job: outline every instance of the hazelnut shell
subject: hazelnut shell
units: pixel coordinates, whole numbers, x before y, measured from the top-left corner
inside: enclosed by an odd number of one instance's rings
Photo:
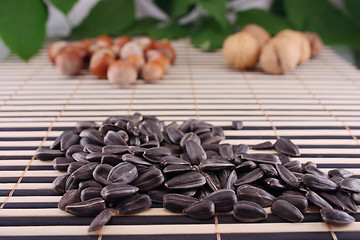
[[[90,72],[91,72],[96,76],[102,79],[106,79],[107,77],[107,71],[110,64],[115,61],[115,59],[113,55],[109,52],[106,51],[106,49],[100,49],[99,51],[95,52],[92,56],[90,60],[89,67]]]
[[[159,62],[153,61],[148,61],[143,67],[141,73],[142,73],[142,77],[145,82],[151,82],[162,79],[163,75],[164,75],[165,71],[163,67]]]
[[[171,64],[175,64],[174,63],[176,59],[176,53],[174,49],[169,42],[165,40],[160,40],[162,41],[155,42],[154,46],[154,50],[155,49],[159,51],[166,57],[169,59]]]
[[[113,62],[109,67],[107,73],[108,80],[113,84],[121,86],[124,86],[129,85],[136,82],[138,74],[136,68],[130,63],[126,61],[122,60],[120,60]]]
[[[304,34],[307,39],[309,40],[311,49],[311,58],[314,58],[318,56],[322,50],[323,48],[323,42],[319,35],[317,33],[311,32],[305,32]]]
[[[265,29],[258,25],[254,24],[250,24],[245,26],[241,29],[241,32],[245,32],[248,33],[255,38],[258,42],[260,47],[262,48],[271,38],[271,36]]]
[[[63,51],[57,55],[55,59],[55,65],[59,72],[65,75],[76,75],[80,73],[80,72],[83,67],[83,58],[78,54],[74,52],[67,51]]]

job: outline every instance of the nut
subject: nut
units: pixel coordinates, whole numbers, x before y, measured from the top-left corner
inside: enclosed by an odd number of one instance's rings
[[[245,26],[241,29],[241,32],[245,32],[251,34],[249,35],[253,36],[258,42],[261,49],[271,38],[271,36],[265,29],[258,25],[254,24],[250,24]]]
[[[107,47],[105,48],[111,47],[113,42],[112,38],[106,35],[101,35],[96,38],[96,42],[95,42],[98,47]]]
[[[129,57],[125,60],[127,61],[133,65],[137,70],[139,73],[141,69],[145,63],[145,61],[143,57],[136,55],[134,55]]]
[[[222,52],[223,52],[223,56],[226,62],[232,67],[239,69],[243,69],[255,66],[258,60],[260,52],[260,47],[256,39],[248,33],[245,32],[241,32],[228,36],[224,42]]]
[[[66,51],[62,51],[56,56],[55,61],[56,68],[57,68],[59,72],[65,75],[74,75],[79,74],[83,66],[83,58],[78,54],[74,52]]]
[[[95,52],[92,56],[90,60],[89,67],[90,72],[91,72],[98,77],[104,79],[106,79],[107,75],[107,70],[110,64],[115,61],[114,53],[110,50],[105,48],[104,49],[100,49]]]
[[[174,49],[168,41],[164,40],[156,42],[155,43],[154,48],[159,51],[166,57],[169,59],[171,64],[175,64],[174,63],[176,59],[176,53]]]
[[[147,61],[158,61],[164,68],[165,72],[167,72],[169,70],[170,66],[170,60],[163,55],[162,53],[157,50],[149,50],[146,54]]]
[[[120,58],[122,59],[126,59],[131,56],[136,55],[142,57],[144,56],[143,51],[139,45],[135,42],[127,42],[120,50]]]
[[[107,73],[108,80],[113,84],[117,85],[122,86],[128,85],[136,82],[137,76],[137,71],[135,67],[130,63],[126,61],[122,60],[120,60],[113,62],[109,67]]]
[[[298,66],[304,63],[310,59],[311,53],[310,44],[308,40],[302,32],[286,29],[287,30],[283,30],[276,35],[275,38],[284,38],[288,40],[289,41],[291,41],[295,42],[300,50],[300,57],[298,62]]]
[[[301,53],[299,46],[296,42],[290,41],[286,38],[272,38],[263,48],[260,57],[260,65],[263,70],[268,73],[275,74],[283,74],[292,71],[297,65],[299,61]]]
[[[72,44],[67,46],[63,49],[64,50],[62,51],[71,52],[78,55],[83,59],[84,59],[88,56],[88,52],[84,47],[79,45],[74,45]]]
[[[305,32],[305,37],[309,40],[310,44],[311,52],[311,58],[314,58],[318,56],[322,50],[323,46],[323,42],[319,35],[317,33],[311,32]]]
[[[51,62],[55,63],[55,59],[58,54],[69,44],[67,41],[57,41],[53,43],[52,43],[48,50],[48,56]]]
[[[121,36],[123,37],[119,37],[114,40],[113,45],[115,45],[119,47],[120,50],[126,43],[133,41],[132,40],[132,38],[125,36]]]
[[[162,79],[163,76],[165,71],[164,70],[163,66],[158,62],[154,61],[148,61],[143,67],[141,73],[142,71],[142,78],[143,78],[145,82],[151,82],[153,81]]]

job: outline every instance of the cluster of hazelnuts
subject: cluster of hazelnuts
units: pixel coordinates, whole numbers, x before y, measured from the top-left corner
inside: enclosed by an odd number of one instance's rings
[[[139,76],[146,82],[150,82],[162,79],[164,73],[168,71],[171,64],[173,64],[176,58],[176,52],[169,42],[165,40],[157,41],[149,37],[141,37],[134,39],[124,36],[113,39],[105,35],[101,35],[94,40],[88,39],[74,42],[60,41],[55,42],[49,47],[48,52],[49,59],[54,63],[56,67],[62,74],[69,75],[78,75],[87,64],[91,73],[101,79],[107,79],[115,85],[124,86],[135,83]]]
[[[250,24],[242,28],[241,31],[230,36],[224,41],[223,48],[223,56],[226,62],[232,67],[239,69],[244,69],[254,67],[259,60],[260,66],[266,73],[275,74],[284,74],[290,72],[299,65],[303,64],[311,58],[313,58],[319,55],[323,47],[323,43],[321,39],[316,33],[308,32],[303,33],[298,31],[288,29],[280,31],[279,33],[272,38],[266,30],[259,26],[254,24]]]

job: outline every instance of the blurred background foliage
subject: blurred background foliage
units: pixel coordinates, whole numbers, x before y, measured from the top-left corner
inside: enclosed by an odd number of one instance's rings
[[[152,0],[156,7],[167,17],[161,19],[150,17],[140,18],[136,17],[135,0],[99,0],[91,9],[88,15],[77,25],[73,27],[67,38],[71,39],[92,38],[104,33],[112,36],[127,35],[131,36],[146,35],[159,39],[167,39],[171,40],[188,36],[195,47],[205,51],[213,51],[221,47],[224,40],[228,35],[240,30],[242,26],[252,23],[260,25],[266,29],[273,35],[285,28],[290,28],[302,31],[316,31],[327,45],[339,45],[351,47],[354,51],[355,58],[360,60],[360,0],[342,0],[340,5],[330,0],[268,0],[271,4],[269,10],[257,8],[238,11],[235,4],[242,4],[242,1],[220,0]],[[39,51],[46,37],[45,25],[49,14],[49,5],[55,7],[66,16],[78,1],[74,0],[18,0],[14,1],[0,0],[0,36],[13,53],[25,60],[29,59]]]

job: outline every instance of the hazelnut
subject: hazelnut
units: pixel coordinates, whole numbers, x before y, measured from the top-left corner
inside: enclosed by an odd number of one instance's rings
[[[241,29],[241,32],[245,32],[251,34],[249,35],[253,36],[258,42],[261,49],[271,38],[271,36],[265,29],[258,25],[254,24],[250,24],[245,26]]]
[[[74,52],[67,51],[63,51],[57,55],[55,59],[55,65],[59,72],[65,75],[74,75],[79,74],[81,70],[83,67],[83,58],[78,54]]]
[[[62,50],[68,52],[73,52],[71,53],[77,54],[83,59],[84,59],[88,56],[88,52],[83,46],[75,45],[72,44],[67,46]]]
[[[139,45],[135,42],[127,42],[120,50],[120,58],[122,59],[126,59],[131,56],[136,55],[142,57],[144,56],[143,51]]]
[[[106,49],[101,49],[95,52],[92,56],[90,60],[89,67],[90,72],[91,72],[98,77],[104,79],[106,79],[107,75],[107,70],[110,64],[115,61],[115,58],[112,51],[108,49],[104,48]]]
[[[115,45],[119,47],[120,50],[121,48],[122,47],[127,43],[132,41],[132,38],[126,36],[122,36],[117,38],[116,38],[113,43]]]
[[[305,32],[305,37],[309,40],[310,44],[311,52],[311,58],[314,58],[318,56],[322,50],[323,46],[323,42],[319,35],[317,33],[311,32]]]
[[[136,82],[137,78],[137,71],[135,67],[130,63],[126,61],[122,60],[120,60],[113,62],[109,67],[107,73],[108,80],[113,84],[117,85],[122,86],[128,85]]]
[[[136,55],[134,55],[129,57],[125,60],[131,64],[136,68],[139,73],[141,69],[145,63],[145,61],[143,57]]]
[[[113,42],[112,38],[106,35],[101,35],[96,38],[96,42],[95,42],[98,47],[107,47],[107,48],[112,46]]]
[[[162,65],[158,62],[154,61],[148,61],[143,67],[141,72],[142,74],[142,78],[143,78],[145,82],[151,82],[153,81],[162,79],[162,78],[164,74],[164,69]]]
[[[286,29],[287,30],[283,30],[276,35],[275,38],[284,38],[288,40],[288,41],[292,41],[296,43],[298,46],[300,50],[300,57],[298,63],[298,65],[300,65],[304,63],[310,59],[311,54],[310,43],[302,32]]]
[[[300,49],[297,43],[289,40],[285,38],[272,38],[263,48],[260,57],[260,65],[263,70],[268,73],[273,74],[283,74],[292,71],[297,65],[299,61],[301,53]]]
[[[258,60],[260,52],[260,47],[256,39],[249,34],[245,32],[241,32],[234,34],[227,37],[223,44],[223,48],[222,50],[225,61],[232,67],[238,69],[243,69],[255,66]]]
[[[57,41],[53,43],[52,43],[48,49],[48,56],[51,62],[54,63],[55,63],[55,59],[58,54],[69,44],[67,41]]]
[[[162,64],[166,73],[170,68],[170,60],[163,55],[162,53],[157,50],[149,50],[146,54],[147,61],[159,61],[159,63],[161,63],[161,66]]]
[[[169,59],[171,64],[175,64],[174,63],[176,59],[176,53],[174,49],[168,41],[164,40],[156,42],[155,41],[154,48],[155,49],[159,51],[166,57]]]
[[[146,54],[146,52],[150,50],[154,49],[155,43],[154,39],[153,39],[149,37],[141,37],[135,40],[135,42],[139,44],[138,45],[143,49],[145,56]]]

